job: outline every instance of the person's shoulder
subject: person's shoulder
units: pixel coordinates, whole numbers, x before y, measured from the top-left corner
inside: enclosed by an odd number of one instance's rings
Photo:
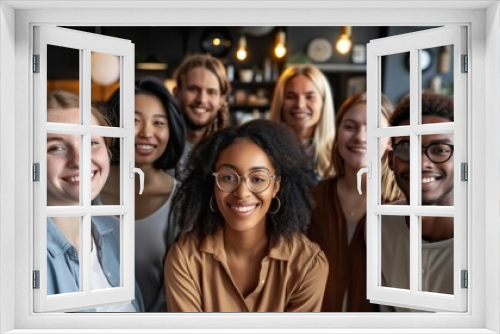
[[[388,203],[384,204],[386,205],[407,205],[406,199],[401,199]]]
[[[319,245],[309,239],[306,235],[301,234],[295,236],[292,240],[289,245],[290,249],[290,256],[291,260],[295,260],[301,262],[308,262],[315,257],[319,256],[323,253]]]
[[[100,234],[105,234],[111,232],[118,231],[119,233],[119,220],[117,217],[113,216],[93,216],[92,219],[92,224],[97,230]]]

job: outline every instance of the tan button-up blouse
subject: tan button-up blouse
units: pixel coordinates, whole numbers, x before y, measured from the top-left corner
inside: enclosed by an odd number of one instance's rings
[[[165,279],[168,310],[174,312],[272,312],[295,311],[303,312],[320,311],[328,273],[328,262],[322,250],[305,236],[296,236],[291,243],[282,242],[269,250],[269,254],[262,260],[259,283],[255,290],[246,296],[242,296],[235,283],[230,272],[224,248],[223,232],[221,228],[215,235],[206,237],[200,244],[194,233],[189,233],[182,237],[170,250],[165,261]]]

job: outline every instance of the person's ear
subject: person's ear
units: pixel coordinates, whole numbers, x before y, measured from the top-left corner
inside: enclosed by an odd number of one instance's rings
[[[394,171],[393,166],[394,151],[391,148],[388,152],[388,162],[389,168],[393,171]]]

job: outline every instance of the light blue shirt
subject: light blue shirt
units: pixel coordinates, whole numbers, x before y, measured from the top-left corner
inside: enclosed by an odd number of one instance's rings
[[[47,218],[47,295],[75,292],[79,291],[79,262],[78,253],[74,246],[66,239],[59,229],[51,219]],[[93,217],[92,218],[92,236],[97,247],[98,255],[103,271],[111,286],[115,287],[120,286],[120,236],[119,223],[116,218],[109,216]],[[143,302],[139,287],[135,284],[135,299],[131,302],[137,312],[144,312]],[[80,310],[80,312],[95,312],[95,309]]]

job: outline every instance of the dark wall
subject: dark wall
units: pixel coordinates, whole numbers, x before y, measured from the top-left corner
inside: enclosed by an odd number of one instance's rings
[[[335,44],[341,32],[341,27],[337,26],[331,26],[329,27],[288,27],[289,35],[288,44],[289,52],[288,61],[292,63],[299,62],[309,62],[316,64],[307,57],[307,49],[310,42],[316,38],[323,38],[331,41],[333,49],[332,55],[328,60],[318,66],[325,64],[351,64],[352,62],[350,53],[343,55],[335,50]],[[347,67],[343,69],[333,69],[321,68],[330,83],[334,101],[335,108],[338,109],[348,96],[347,82],[352,78],[357,77],[366,77],[366,71],[353,71]],[[353,45],[360,44],[366,45],[370,40],[385,37],[387,36],[387,27],[356,26],[352,27],[351,38]]]
[[[131,40],[135,44],[136,56],[136,63],[152,56],[168,64],[168,69],[164,71],[146,71],[136,70],[136,79],[146,75],[153,75],[163,78],[172,77],[174,70],[187,54],[208,52],[203,46],[203,41],[212,37],[211,33],[216,32],[225,37],[229,43],[226,52],[217,56],[227,65],[232,64],[235,68],[235,73],[242,68],[262,69],[265,58],[271,58],[282,70],[284,63],[272,58],[274,41],[278,27],[267,29],[267,33],[256,36],[245,32],[249,52],[247,61],[239,62],[235,58],[238,40],[245,28],[241,27],[174,27],[70,27],[68,28]],[[315,38],[325,38],[334,44],[340,33],[341,28],[336,26],[322,27],[313,26],[303,27],[292,26],[280,28],[286,31],[288,52],[286,61],[290,63],[311,61],[307,58],[307,46]],[[351,54],[341,55],[334,49],[331,57],[323,64],[318,64],[330,81],[336,108],[344,101],[348,94],[347,83],[352,77],[365,77],[367,72],[347,69],[333,69],[325,68],[325,64],[351,64]],[[383,92],[395,103],[409,91],[409,80],[404,55],[393,55],[390,60],[383,62]],[[50,52],[49,57],[49,79],[70,79],[78,77],[78,66],[75,66],[75,52],[68,49],[68,52]],[[365,44],[374,39],[422,30],[431,27],[372,27],[354,26],[351,37],[354,45]],[[453,81],[453,73],[438,73],[439,49],[431,49],[433,61],[429,70],[423,73],[423,87],[428,88],[431,80],[437,75],[441,76],[444,86]]]

